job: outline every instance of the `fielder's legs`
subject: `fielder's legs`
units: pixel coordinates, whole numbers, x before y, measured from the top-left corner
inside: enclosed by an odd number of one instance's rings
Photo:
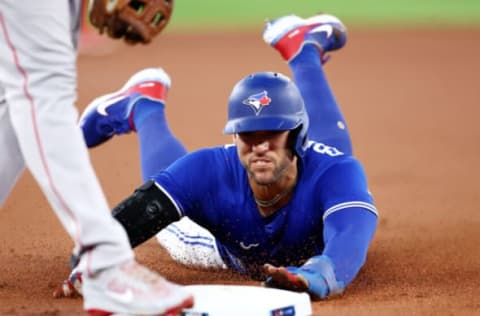
[[[110,215],[107,203],[93,170],[79,129],[76,124],[77,112],[74,103],[76,99],[76,54],[72,28],[78,18],[70,15],[74,9],[67,0],[45,1],[8,1],[0,3],[0,80],[5,90],[6,106],[2,103],[2,121],[7,122],[7,112],[19,146],[11,138],[13,133],[8,123],[2,124],[3,139],[7,139],[11,155],[19,155],[19,149],[25,162],[67,231],[75,242],[77,248],[88,252],[87,268],[92,272],[134,258],[127,238],[123,229]],[[6,186],[10,186],[13,180],[18,174],[19,164],[9,171],[13,174],[7,176]],[[7,155],[2,152],[2,171],[7,167],[3,161]],[[8,188],[1,190],[6,192]]]
[[[0,207],[2,206],[23,170],[25,165],[15,133],[10,120],[8,106],[4,97],[3,89],[0,82],[0,147],[2,150],[0,157]]]

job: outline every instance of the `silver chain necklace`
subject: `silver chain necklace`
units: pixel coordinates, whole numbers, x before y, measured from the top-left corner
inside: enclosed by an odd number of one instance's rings
[[[278,194],[273,198],[269,200],[264,200],[258,199],[254,196],[255,201],[257,205],[261,207],[266,208],[270,207],[274,205],[281,199],[290,193],[295,186],[296,185],[292,185],[291,187]]]

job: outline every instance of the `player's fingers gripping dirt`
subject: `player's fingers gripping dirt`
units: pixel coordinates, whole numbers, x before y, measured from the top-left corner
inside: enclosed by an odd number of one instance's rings
[[[123,38],[128,44],[148,43],[165,28],[169,21],[172,13],[174,0],[89,0],[89,17],[92,24],[98,29],[100,33],[104,33],[113,38]]]
[[[78,272],[74,269],[70,274],[68,279],[63,281],[63,283],[54,290],[53,295],[54,298],[73,297],[77,297],[82,296],[82,276],[80,272]]]

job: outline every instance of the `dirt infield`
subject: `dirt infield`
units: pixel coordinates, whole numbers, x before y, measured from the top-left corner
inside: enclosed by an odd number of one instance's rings
[[[480,168],[474,165],[480,161],[480,30],[377,32],[352,30],[345,49],[335,54],[325,69],[350,126],[356,154],[364,164],[380,215],[380,224],[369,253],[368,261],[358,277],[342,297],[312,304],[315,315],[469,315],[480,313],[480,185]],[[166,108],[171,128],[190,150],[229,142],[230,138],[221,133],[226,116],[226,100],[234,83],[244,75],[256,71],[272,69],[289,74],[287,66],[274,51],[262,42],[259,29],[256,33],[203,35],[167,34],[150,46],[127,49],[122,45],[116,45],[111,53],[98,56],[83,55],[79,59],[79,110],[95,96],[118,89],[134,71],[146,66],[162,66],[172,75],[173,84]],[[0,315],[82,315],[81,299],[52,299],[52,290],[69,274],[68,260],[72,244],[27,171],[0,212]],[[129,135],[116,138],[101,147],[91,150],[91,157],[109,201],[113,205],[132,191],[141,181],[136,137]],[[184,284],[257,284],[230,273],[192,270],[174,264],[153,240],[137,248],[138,259],[172,280]]]

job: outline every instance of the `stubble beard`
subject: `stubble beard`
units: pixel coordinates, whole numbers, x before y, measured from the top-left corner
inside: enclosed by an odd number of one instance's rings
[[[277,182],[285,173],[290,166],[290,162],[286,156],[278,165],[275,161],[272,161],[274,167],[272,171],[267,171],[263,172],[253,171],[250,164],[248,165],[247,170],[251,178],[256,184],[266,186],[271,185]],[[266,173],[270,173],[270,176],[265,176]]]

